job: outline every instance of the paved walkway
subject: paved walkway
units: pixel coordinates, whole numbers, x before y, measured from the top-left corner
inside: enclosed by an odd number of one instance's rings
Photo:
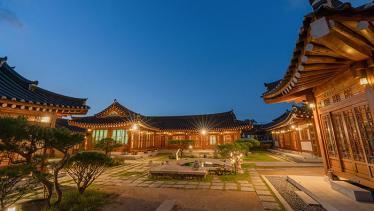
[[[113,191],[120,193],[128,191],[132,192],[136,191],[140,193],[138,197],[142,197],[141,192],[149,194],[170,193],[170,191],[176,191],[176,193],[185,194],[187,190],[198,193],[206,193],[200,196],[200,200],[205,200],[204,197],[211,198],[219,192],[227,198],[234,198],[244,205],[243,197],[247,198],[247,206],[256,206],[255,210],[281,210],[281,206],[271,191],[266,185],[255,168],[249,169],[249,177],[240,180],[226,181],[222,181],[221,177],[214,175],[211,181],[183,180],[155,180],[148,177],[148,172],[152,164],[156,165],[164,161],[166,158],[158,157],[152,157],[126,162],[126,164],[110,168],[101,175],[92,185],[102,190]],[[75,187],[75,184],[70,177],[67,175],[59,179],[64,186]],[[31,199],[37,194],[42,195],[44,189],[40,189],[27,197]],[[142,198],[144,204],[149,199]],[[119,202],[126,204],[128,201]],[[162,189],[170,189],[166,192]],[[180,196],[181,200],[184,200],[183,196]],[[181,201],[183,205],[185,202]]]
[[[332,189],[327,177],[325,176],[296,176],[294,175],[289,177],[293,184],[306,193],[314,199],[318,201],[325,209],[333,211],[352,211],[365,210],[369,211],[374,210],[374,203],[367,203],[355,201],[344,195],[339,192]]]

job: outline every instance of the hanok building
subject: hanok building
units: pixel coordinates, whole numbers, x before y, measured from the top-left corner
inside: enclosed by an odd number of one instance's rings
[[[29,121],[33,123],[48,127],[56,127],[56,121],[62,121],[58,118],[74,115],[82,115],[86,114],[89,108],[86,104],[86,99],[75,98],[62,95],[40,88],[37,81],[31,81],[25,78],[15,71],[13,67],[9,66],[7,62],[7,57],[3,58],[0,58],[0,117],[24,117]],[[4,155],[0,154],[0,166],[9,164],[8,155]],[[54,150],[50,149],[49,154],[54,154]]]
[[[374,110],[374,53],[374,4],[371,3],[355,8],[348,3],[343,3],[337,0],[311,0],[313,11],[305,16],[293,54],[290,64],[283,78],[275,83],[263,94],[263,98],[266,103],[292,102],[306,102],[313,110],[313,119],[316,126],[316,132],[325,166],[326,173],[329,169],[334,174],[369,187],[374,188],[374,122],[373,118]]]
[[[192,140],[194,144],[190,145],[195,149],[214,149],[217,144],[231,143],[240,138],[242,130],[251,128],[250,122],[237,120],[235,114],[231,111],[222,113],[184,116],[145,116],[130,110],[119,103],[115,100],[110,106],[93,116],[74,118],[69,121],[69,125],[85,128],[89,131],[87,137],[86,149],[92,149],[93,145],[105,138],[111,138],[124,145],[116,151],[136,153],[134,152],[143,151],[157,149],[167,149],[179,146],[168,144],[168,140]]]
[[[16,72],[13,67],[9,66],[7,62],[7,57],[4,58],[0,58],[0,116],[8,116],[15,117],[22,116],[26,118],[31,122],[36,122],[47,126],[54,127],[57,118],[59,118],[74,115],[82,115],[86,114],[89,108],[86,104],[86,99],[75,98],[62,95],[40,88],[37,81],[31,81],[25,78]]]
[[[310,109],[305,106],[293,106],[291,111],[288,110],[280,116],[269,123],[262,126],[262,130],[263,129],[270,132],[276,148],[282,150],[289,151],[301,154],[309,155],[320,156],[320,152],[317,139],[316,138],[315,130],[313,120],[313,115]]]

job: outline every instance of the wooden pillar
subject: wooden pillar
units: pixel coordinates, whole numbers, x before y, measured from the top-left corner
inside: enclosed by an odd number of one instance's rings
[[[307,98],[309,103],[314,103],[315,107],[315,108],[312,109],[313,113],[314,126],[316,133],[316,137],[318,141],[320,148],[322,160],[323,160],[324,168],[326,175],[330,166],[328,158],[328,153],[326,149],[326,146],[322,137],[322,132],[321,123],[317,106],[315,96],[313,95],[308,95]]]

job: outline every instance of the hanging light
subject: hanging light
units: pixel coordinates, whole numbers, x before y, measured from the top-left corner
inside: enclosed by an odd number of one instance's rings
[[[138,130],[139,128],[137,124],[133,124],[131,129],[134,130]]]
[[[363,86],[368,84],[369,83],[367,77],[366,72],[364,71],[361,72],[360,81],[360,85],[364,85]]]
[[[207,130],[205,129],[201,129],[201,131],[200,131],[202,135],[206,135],[207,134]]]

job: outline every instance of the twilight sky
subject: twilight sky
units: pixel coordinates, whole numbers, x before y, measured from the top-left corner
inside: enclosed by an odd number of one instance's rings
[[[90,114],[96,113],[111,103],[115,98],[124,105],[137,112],[147,115],[177,115],[222,112],[233,109],[240,119],[253,118],[259,122],[268,122],[280,115],[290,104],[265,105],[260,95],[265,91],[263,83],[281,79],[288,65],[303,16],[312,10],[307,0],[277,0],[265,1],[243,0],[70,0],[0,0],[0,56],[8,56],[8,63],[26,78],[39,81],[40,87],[71,96],[88,98],[88,105],[91,106]],[[370,0],[352,0],[353,5],[360,5]]]

